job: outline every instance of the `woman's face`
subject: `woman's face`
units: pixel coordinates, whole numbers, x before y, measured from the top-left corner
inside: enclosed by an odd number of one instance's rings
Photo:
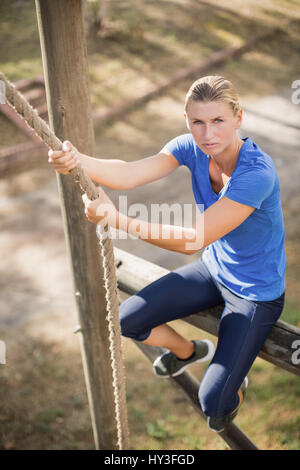
[[[236,130],[241,126],[242,118],[242,109],[235,116],[229,104],[215,101],[207,102],[194,101],[192,100],[188,103],[185,115],[188,129],[190,130],[196,143],[204,153],[212,155],[217,155],[223,152],[229,146],[233,143],[236,136]]]

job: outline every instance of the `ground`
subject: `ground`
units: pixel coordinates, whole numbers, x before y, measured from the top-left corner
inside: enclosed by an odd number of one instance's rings
[[[208,57],[214,51],[240,43],[265,27],[281,26],[282,30],[238,59],[208,73],[220,73],[232,80],[239,90],[244,113],[242,136],[249,136],[273,157],[279,176],[286,229],[287,275],[287,299],[282,319],[300,327],[299,306],[300,302],[299,185],[300,168],[298,154],[300,105],[293,104],[291,83],[299,78],[300,22],[300,6],[298,1],[212,1],[179,0],[167,2],[138,1],[134,2],[115,1],[110,12],[111,33],[104,37],[88,35],[91,94],[93,110],[107,109],[129,97],[135,98],[177,71]],[[0,243],[3,248],[1,268],[0,339],[6,341],[6,365],[1,365],[0,390],[3,399],[0,408],[0,449],[93,449],[93,438],[82,369],[78,336],[73,334],[77,321],[69,266],[66,251],[55,175],[48,165],[45,152],[41,152],[41,160],[38,168],[0,180]],[[124,360],[126,368],[128,411],[132,449],[223,449],[227,447],[220,438],[211,432],[186,402],[168,383],[153,376],[148,362],[130,340],[124,340]],[[300,389],[298,378],[258,358],[249,375],[249,392],[236,422],[261,449],[299,449]],[[175,135],[186,132],[182,112],[185,91],[195,76],[170,90],[163,96],[105,126],[95,126],[96,156],[131,160],[153,154]],[[33,2],[6,1],[1,2],[2,35],[7,46],[0,51],[0,68],[12,80],[43,74]],[[130,192],[106,191],[116,202],[120,194],[128,195],[128,205],[135,202],[154,203],[193,202],[188,170],[181,168],[168,177]],[[117,246],[169,269],[194,260],[135,240],[116,241]],[[1,147],[24,141],[24,137],[1,117]],[[216,339],[180,322],[173,325],[189,337],[210,337],[216,344]],[[198,364],[191,369],[200,381],[206,367]]]

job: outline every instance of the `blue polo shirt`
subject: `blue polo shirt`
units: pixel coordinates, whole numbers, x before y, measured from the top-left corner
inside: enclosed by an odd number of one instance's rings
[[[244,143],[241,147],[235,169],[227,183],[217,195],[213,190],[209,178],[209,155],[205,154],[196,144],[191,134],[184,134],[170,141],[162,150],[168,149],[181,165],[187,166],[191,170],[193,191],[196,203],[204,205],[204,210],[224,196],[238,202],[255,208],[251,215],[238,227],[205,248],[202,254],[202,258],[210,272],[215,279],[237,295],[250,300],[262,301],[273,300],[281,296],[285,289],[286,258],[284,244],[285,234],[280,194],[280,182],[272,158],[248,137],[243,139]]]

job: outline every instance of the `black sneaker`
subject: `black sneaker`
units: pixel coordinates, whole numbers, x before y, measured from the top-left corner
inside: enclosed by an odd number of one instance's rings
[[[204,340],[193,340],[194,346],[194,351],[193,355],[189,358],[185,360],[177,358],[176,355],[169,351],[165,353],[160,356],[154,361],[153,366],[154,373],[158,376],[163,378],[168,377],[174,377],[180,375],[187,367],[193,363],[198,362],[202,362],[209,361],[213,357],[214,353],[214,344],[210,340],[206,339]]]
[[[248,380],[247,376],[246,376],[239,390],[242,392],[243,400],[238,407],[234,410],[230,414],[223,418],[221,418],[207,417],[207,422],[208,426],[212,431],[216,432],[220,432],[224,431],[227,425],[231,422],[232,422],[238,413],[240,406],[243,402],[246,394],[246,390],[248,386]]]

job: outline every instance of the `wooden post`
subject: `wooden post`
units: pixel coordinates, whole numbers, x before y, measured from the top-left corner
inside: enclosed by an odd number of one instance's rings
[[[122,446],[118,440],[118,417],[125,429],[127,425],[126,416],[117,417],[116,413],[113,384],[113,375],[109,345],[109,336],[108,323],[106,319],[107,303],[105,296],[103,264],[94,224],[89,223],[85,217],[80,191],[70,176],[57,175],[64,222],[65,233],[72,272],[78,316],[80,327],[81,347],[85,377],[90,407],[96,449],[113,449],[126,448],[127,443],[123,441]],[[94,140],[89,98],[87,56],[84,26],[83,4],[82,0],[36,0],[36,6],[45,80],[50,126],[60,140],[70,140],[79,150],[91,155],[93,152]],[[126,436],[126,428],[122,434]]]

